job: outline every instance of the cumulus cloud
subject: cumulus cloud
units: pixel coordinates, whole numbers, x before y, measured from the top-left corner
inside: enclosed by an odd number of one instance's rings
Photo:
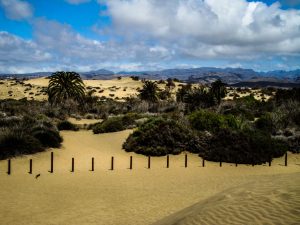
[[[92,39],[80,34],[69,25],[41,18],[32,19],[33,39],[28,41],[6,32],[0,32],[0,72],[15,71],[68,70],[86,71],[104,68],[116,71],[123,70],[146,70],[176,67],[216,66],[241,65],[260,70],[282,68],[282,65],[287,65],[290,69],[299,68],[300,52],[300,10],[283,10],[278,2],[270,6],[260,2],[249,2],[245,0],[221,0],[216,0],[98,0],[99,3],[108,5],[105,14],[111,18],[112,24],[103,30],[98,30],[97,26],[93,26],[99,35],[107,35],[105,39]],[[84,1],[68,0],[72,3],[79,3]]]
[[[300,10],[281,10],[279,2],[269,6],[261,2],[249,2],[245,0],[222,0],[221,4],[219,0],[174,0],[170,1],[150,0],[107,0],[108,12],[112,19],[114,25],[113,29],[121,36],[125,36],[129,39],[140,38],[151,40],[156,40],[165,45],[170,46],[182,54],[197,57],[219,57],[219,58],[231,56],[238,57],[261,54],[280,54],[287,55],[300,53]]]
[[[67,2],[71,4],[80,4],[89,2],[92,0],[64,0]]]
[[[28,2],[20,0],[0,0],[0,6],[4,9],[5,13],[5,14],[9,19],[18,20],[26,19],[32,17],[33,13],[33,10],[31,6]]]

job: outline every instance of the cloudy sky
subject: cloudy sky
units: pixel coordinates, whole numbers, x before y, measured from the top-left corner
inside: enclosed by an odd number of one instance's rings
[[[77,71],[87,71],[103,68],[115,71],[150,70],[169,68],[185,68],[209,66],[222,67],[236,67],[251,68],[259,71],[274,70],[292,70],[300,68],[300,0],[284,0],[280,1],[266,0],[257,1],[235,0],[0,0],[0,73],[20,73],[40,71],[72,70]]]

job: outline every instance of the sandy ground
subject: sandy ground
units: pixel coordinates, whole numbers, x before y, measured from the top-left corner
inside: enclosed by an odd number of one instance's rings
[[[0,224],[11,225],[35,225],[39,224],[48,225],[94,225],[103,224],[108,225],[151,224],[186,208],[191,206],[197,209],[189,209],[193,214],[186,224],[255,224],[260,221],[265,224],[299,224],[299,194],[300,156],[289,154],[289,163],[288,167],[283,166],[283,158],[275,159],[271,167],[266,165],[254,166],[240,165],[236,167],[230,164],[223,164],[221,169],[218,163],[206,162],[206,167],[202,167],[200,158],[196,155],[188,154],[188,168],[184,168],[184,155],[170,156],[170,168],[166,168],[166,158],[152,158],[151,163],[151,169],[147,169],[147,158],[143,156],[125,152],[120,148],[123,142],[131,131],[125,131],[108,134],[93,135],[91,131],[82,130],[77,132],[66,131],[62,133],[64,140],[62,148],[54,151],[54,174],[49,173],[50,165],[50,151],[12,160],[12,174],[7,176],[7,161],[0,161]],[[187,219],[186,212],[181,213],[173,220],[168,220],[166,224],[173,224],[178,222],[177,217]],[[28,174],[29,158],[33,158],[33,175]],[[72,156],[75,158],[75,173],[70,173]],[[95,171],[91,173],[91,157],[95,157]],[[129,170],[129,156],[133,156],[133,170]],[[114,156],[114,171],[110,170],[111,156]],[[198,211],[198,204],[206,205],[202,211]],[[281,219],[276,223],[279,214],[282,214]],[[248,223],[253,217],[255,222]],[[41,174],[39,178],[35,178],[36,174]]]
[[[123,77],[122,79],[100,80],[83,80],[88,92],[89,91],[94,90],[94,95],[100,97],[102,96],[122,101],[125,98],[130,97],[134,97],[138,95],[138,90],[142,88],[143,84],[141,81],[135,81],[128,77]],[[48,86],[49,80],[50,79],[42,78],[31,79],[23,82],[24,84],[17,83],[13,80],[0,80],[0,99],[4,99],[8,98],[19,99],[23,98],[39,100],[47,100],[47,95],[41,90]],[[248,92],[242,90],[241,93],[235,89],[228,91],[227,96],[223,99],[228,100],[232,100],[234,94],[238,94],[238,98],[250,95],[252,93],[257,100],[262,100],[261,89],[252,90],[250,88]],[[173,97],[175,98],[175,93],[181,87],[179,86],[184,84],[182,83],[175,82],[175,87],[171,91]],[[165,84],[158,84],[158,86],[161,90],[165,89]],[[267,95],[262,95],[266,101],[272,96]],[[197,87],[196,83],[193,87]]]

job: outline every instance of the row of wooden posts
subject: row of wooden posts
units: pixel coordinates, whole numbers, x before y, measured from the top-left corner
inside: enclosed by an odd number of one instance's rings
[[[54,171],[54,156],[53,152],[51,152],[50,165],[50,170],[47,172],[53,173]],[[31,158],[29,161],[29,174],[32,174],[33,170],[33,161]],[[7,174],[10,175],[12,171],[11,168],[11,159],[8,159],[8,167]],[[75,172],[75,160],[76,159],[72,158],[71,172]],[[129,169],[132,170],[133,168],[133,158],[134,157],[130,156]],[[170,160],[169,155],[167,155],[166,168],[169,168],[170,164]],[[185,168],[189,167],[188,166],[188,157],[186,153],[185,155]],[[148,163],[147,168],[150,169],[151,167],[151,158],[152,157],[148,156]],[[114,170],[114,157],[112,157],[111,160],[111,166],[110,170]],[[94,171],[94,161],[95,163],[94,157],[92,157],[92,161],[91,170],[89,171]],[[289,165],[288,164],[288,157],[286,152],[285,157],[285,166]],[[205,167],[205,161],[206,160],[202,159],[202,167]],[[271,162],[272,160],[270,158],[269,162],[269,166],[271,166]],[[220,160],[220,167],[222,167],[222,160]],[[238,163],[235,163],[236,167],[238,166]],[[254,166],[254,164],[251,165]]]

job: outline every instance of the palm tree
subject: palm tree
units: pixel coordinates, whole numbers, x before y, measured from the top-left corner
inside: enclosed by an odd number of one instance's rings
[[[217,80],[211,84],[211,92],[213,95],[217,100],[218,104],[220,104],[222,97],[223,99],[226,95],[226,84],[221,81],[219,78],[218,80]]]
[[[141,99],[146,101],[155,102],[158,100],[158,87],[156,83],[154,82],[149,81],[145,81],[145,82],[142,89],[141,88],[140,93],[139,95]]]
[[[85,87],[83,82],[79,74],[75,72],[69,72],[59,71],[61,72],[56,72],[51,75],[49,83],[47,93],[48,91],[48,99],[51,104],[56,103],[64,102],[67,100],[71,99],[80,102],[82,101],[85,95]]]

